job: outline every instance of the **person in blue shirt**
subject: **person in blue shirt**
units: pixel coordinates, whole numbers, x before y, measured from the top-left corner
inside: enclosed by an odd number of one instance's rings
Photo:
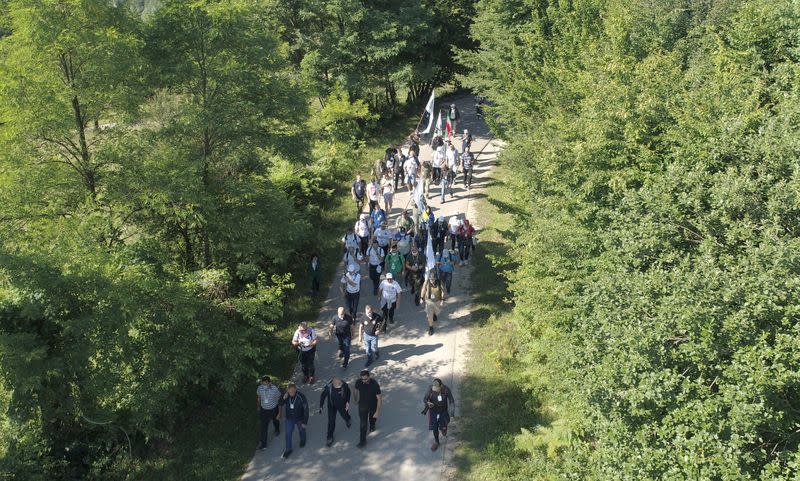
[[[441,279],[445,284],[447,291],[450,292],[451,288],[452,278],[455,262],[458,258],[454,251],[445,249],[443,252],[436,254],[436,265],[439,271]]]
[[[385,211],[376,205],[376,206],[371,215],[373,222],[373,226],[377,227],[382,225],[387,220],[386,217]]]

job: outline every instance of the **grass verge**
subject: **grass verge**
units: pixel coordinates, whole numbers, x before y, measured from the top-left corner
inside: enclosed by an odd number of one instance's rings
[[[537,421],[531,406],[535,401],[523,388],[517,377],[521,365],[515,357],[513,345],[513,331],[507,327],[513,315],[508,286],[503,272],[515,268],[509,256],[510,234],[513,220],[512,207],[500,200],[513,198],[509,186],[503,181],[510,173],[502,166],[502,157],[492,171],[493,182],[488,183],[485,194],[476,205],[481,230],[474,260],[472,322],[470,329],[470,351],[467,356],[466,371],[460,391],[462,395],[461,407],[462,438],[455,458],[458,469],[457,479],[465,481],[528,480],[536,478],[525,458],[515,447],[515,437],[522,428],[534,426]]]

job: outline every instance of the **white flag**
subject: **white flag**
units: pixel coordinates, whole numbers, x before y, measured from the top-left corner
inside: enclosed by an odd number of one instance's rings
[[[431,237],[430,233],[427,237],[426,256],[426,273],[431,271],[435,266],[435,260]]]
[[[436,135],[442,135],[442,114],[440,109],[436,123],[435,134]]]
[[[430,133],[433,123],[434,97],[434,92],[432,91],[430,98],[426,106],[425,111],[423,115],[423,123],[427,123],[426,129],[420,133],[425,134]]]

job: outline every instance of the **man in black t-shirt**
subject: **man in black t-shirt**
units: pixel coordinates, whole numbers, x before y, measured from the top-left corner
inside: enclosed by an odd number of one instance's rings
[[[366,445],[367,427],[369,424],[369,432],[373,432],[380,413],[382,403],[381,398],[381,390],[379,384],[371,378],[369,371],[365,369],[360,372],[360,379],[356,381],[355,386],[354,396],[359,408],[360,430],[360,441],[356,446],[362,448]]]
[[[363,209],[365,196],[366,196],[366,182],[362,178],[359,173],[356,177],[354,182],[352,183],[351,192],[352,197],[356,205],[357,213],[356,217],[358,218],[361,213]]]
[[[336,316],[334,316],[329,327],[329,332],[335,335],[338,342],[339,350],[339,358],[343,360],[342,367],[346,368],[349,362],[350,356],[351,341],[353,330],[355,325],[352,316],[346,313],[344,307],[339,307]]]
[[[338,377],[334,377],[329,384],[326,385],[320,397],[320,404],[319,411],[321,415],[327,399],[328,415],[327,439],[326,446],[330,447],[333,443],[333,435],[337,413],[341,415],[344,420],[348,429],[351,425],[351,417],[349,413],[350,390],[349,386]]]
[[[385,322],[383,317],[373,310],[371,305],[365,306],[365,313],[363,321],[359,325],[359,336],[363,341],[367,356],[366,368],[372,364],[374,355],[375,359],[379,358],[378,336],[381,331],[385,329]]]

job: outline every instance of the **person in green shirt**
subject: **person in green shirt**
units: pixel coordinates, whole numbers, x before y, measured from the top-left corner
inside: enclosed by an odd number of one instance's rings
[[[385,258],[386,267],[387,273],[391,273],[395,279],[402,279],[402,273],[404,273],[404,260],[403,256],[399,253],[398,248],[395,243],[391,248],[390,252]]]

